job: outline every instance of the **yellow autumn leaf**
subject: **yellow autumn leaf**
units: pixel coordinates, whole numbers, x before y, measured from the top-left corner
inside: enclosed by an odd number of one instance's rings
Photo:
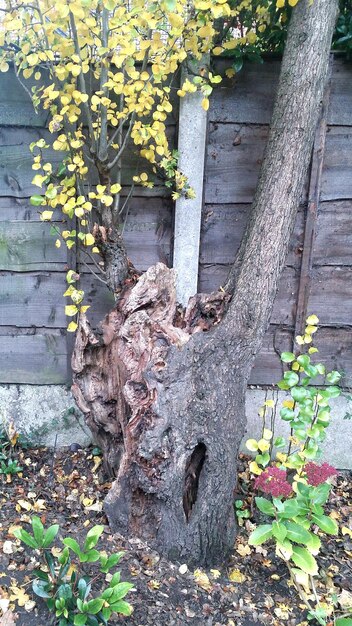
[[[15,585],[11,585],[9,588],[10,592],[11,592],[9,596],[10,601],[12,601],[16,602],[20,606],[24,606],[30,599],[30,598],[22,588],[18,587]]]
[[[93,245],[95,242],[95,240],[92,234],[90,233],[89,233],[84,236],[84,240],[83,241],[84,245],[89,246]]]
[[[221,572],[219,570],[215,569],[210,569],[210,572],[213,578],[216,579],[220,578],[221,574]]]
[[[309,348],[308,351],[309,354],[313,354],[318,352],[318,349],[315,347],[313,346]]]
[[[256,462],[257,461],[253,461],[249,464],[249,468],[250,472],[256,475],[260,475],[261,474],[263,470],[260,468]]]
[[[245,443],[246,448],[252,452],[254,452],[258,450],[258,442],[254,439],[248,439]]]
[[[319,318],[314,314],[307,317],[306,322],[307,325],[317,325],[319,322]]]
[[[314,334],[318,329],[318,327],[313,325],[307,325],[305,329],[305,333],[309,335]]]
[[[201,105],[204,111],[208,111],[209,107],[209,99],[207,98],[203,98],[202,101]]]
[[[296,6],[296,5],[298,2],[298,0],[288,0],[290,6],[292,7]]]
[[[94,464],[92,470],[93,473],[95,473],[98,468],[101,464],[102,462],[102,458],[99,456],[94,456],[93,458]]]
[[[78,313],[78,309],[76,305],[68,305],[66,306],[65,307],[65,315],[68,316],[73,316],[77,314]]]
[[[294,401],[292,400],[284,400],[283,402],[283,406],[287,408],[292,409],[294,408]]]
[[[295,361],[295,362],[292,363],[291,368],[294,371],[299,371],[300,367],[299,363]]]
[[[209,579],[206,573],[199,569],[194,570],[194,577],[196,584],[206,591],[210,591],[212,588],[212,584]]]
[[[51,220],[53,213],[53,211],[47,210],[46,210],[42,212],[41,211],[40,218],[43,221],[47,221]]]
[[[273,432],[269,429],[265,428],[263,430],[263,438],[266,440],[271,440],[273,436]]]
[[[81,313],[85,313],[90,307],[90,305],[85,305],[80,307],[80,311]]]
[[[273,399],[269,399],[264,402],[264,405],[270,408],[274,408],[275,407],[275,403]]]
[[[60,248],[61,246],[61,242],[58,238],[55,242],[55,244],[56,248]]]
[[[304,343],[307,344],[311,343],[312,342],[312,338],[311,335],[307,334],[305,334],[304,337]]]
[[[270,447],[270,443],[263,438],[258,441],[258,447],[261,452],[266,452]]]
[[[121,185],[117,183],[115,184],[113,184],[110,189],[111,193],[115,194],[120,192],[121,190]]]
[[[299,335],[295,338],[297,344],[300,345],[304,345],[305,341],[304,342],[304,337]]]
[[[228,576],[229,580],[232,582],[239,583],[243,583],[246,579],[246,577],[239,569],[235,568],[231,570],[230,569]]]
[[[78,324],[76,322],[72,321],[68,324],[67,329],[67,331],[70,332],[75,332],[78,326]]]

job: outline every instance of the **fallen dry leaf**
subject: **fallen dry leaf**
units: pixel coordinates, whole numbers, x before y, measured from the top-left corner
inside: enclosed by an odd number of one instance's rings
[[[18,615],[9,610],[7,610],[0,618],[0,626],[15,626]]]
[[[243,544],[239,544],[236,549],[236,552],[242,556],[242,557],[247,556],[250,554],[251,554],[251,548],[247,545]]]
[[[230,570],[228,577],[231,582],[242,583],[246,580],[246,576],[245,575],[241,573],[239,569],[233,568],[235,569]]]
[[[196,582],[200,587],[206,591],[211,591],[212,589],[212,584],[209,579],[206,573],[199,569],[194,570],[194,578]]]
[[[10,588],[11,594],[9,597],[10,601],[14,601],[18,603],[19,606],[24,606],[30,599],[30,598],[22,588],[15,585],[11,585]]]

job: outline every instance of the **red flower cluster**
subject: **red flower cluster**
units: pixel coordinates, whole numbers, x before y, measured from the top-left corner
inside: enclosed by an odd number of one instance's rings
[[[272,467],[265,470],[261,475],[256,478],[254,486],[265,493],[270,494],[275,497],[283,496],[287,497],[291,494],[292,490],[292,486],[286,479],[286,472],[276,467]]]
[[[306,474],[308,484],[313,486],[317,486],[322,483],[326,482],[327,479],[337,474],[337,470],[333,467],[327,463],[323,463],[321,466],[313,462],[310,462],[305,465],[304,470]]]

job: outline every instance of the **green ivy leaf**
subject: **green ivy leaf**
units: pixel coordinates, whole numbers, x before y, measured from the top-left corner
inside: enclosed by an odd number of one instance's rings
[[[295,359],[295,355],[291,352],[283,352],[280,357],[282,362],[286,363],[290,363],[294,361]]]
[[[293,387],[299,383],[299,377],[296,373],[292,371],[287,371],[289,372],[285,372],[284,377],[283,376],[285,382],[289,387],[289,388]]]

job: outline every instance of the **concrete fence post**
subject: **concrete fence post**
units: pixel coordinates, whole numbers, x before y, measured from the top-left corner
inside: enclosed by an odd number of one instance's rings
[[[182,98],[180,104],[178,141],[179,161],[179,168],[188,180],[195,193],[195,199],[180,198],[176,201],[175,214],[174,241],[174,251],[173,266],[177,272],[176,288],[178,301],[185,306],[191,296],[197,293],[201,220],[202,212],[204,171],[207,125],[207,112],[203,110],[201,104],[203,97],[202,93],[197,92],[192,94],[188,94]],[[182,78],[186,78],[185,73]]]

